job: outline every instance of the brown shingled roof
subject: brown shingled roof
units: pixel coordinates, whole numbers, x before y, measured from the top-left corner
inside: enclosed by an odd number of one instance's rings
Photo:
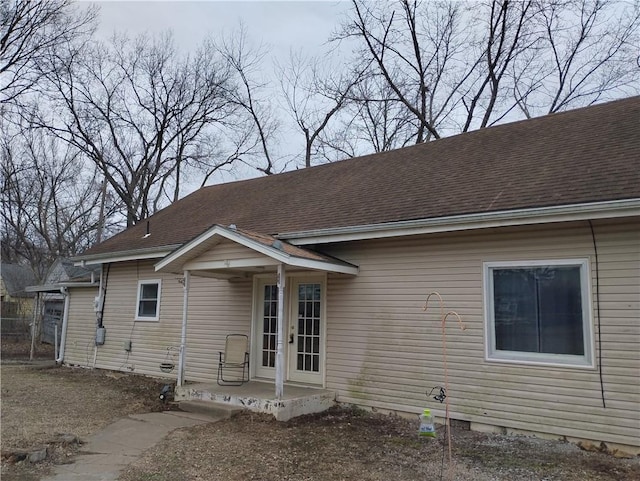
[[[193,238],[215,224],[224,225],[235,224],[238,228],[270,234],[431,218],[455,215],[636,198],[640,198],[640,96],[480,130],[410,147],[271,176],[205,187],[149,217],[151,235],[145,239],[146,220],[87,250],[83,256],[181,244]]]
[[[335,262],[335,259],[321,253],[315,252],[307,249],[292,245],[284,241],[281,241],[270,235],[262,234],[240,229],[235,229],[236,232],[265,246],[270,247],[278,246],[277,248],[288,255],[304,259]],[[278,244],[274,244],[274,242],[278,242]]]

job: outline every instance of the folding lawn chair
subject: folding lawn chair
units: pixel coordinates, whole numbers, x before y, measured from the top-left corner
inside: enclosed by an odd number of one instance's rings
[[[225,351],[219,353],[219,361],[217,381],[218,385],[241,385],[249,380],[249,367],[248,336],[240,334],[230,334],[226,336]]]

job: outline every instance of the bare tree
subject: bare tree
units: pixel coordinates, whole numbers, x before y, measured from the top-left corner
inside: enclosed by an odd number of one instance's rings
[[[403,104],[395,98],[389,86],[381,76],[369,75],[352,88],[352,96],[343,116],[341,126],[334,130],[332,138],[324,140],[324,147],[347,157],[352,157],[372,151],[381,152],[402,147],[415,142],[415,137],[419,128],[416,124],[415,118]]]
[[[541,9],[535,20],[541,33],[537,49],[524,53],[513,69],[513,96],[526,117],[555,112],[590,104],[617,96],[638,95],[640,80],[639,70],[637,63],[638,46],[640,42],[640,4],[599,0],[551,2]]]
[[[329,61],[311,57],[304,58],[300,53],[291,53],[288,65],[278,67],[280,84],[288,111],[304,136],[304,159],[305,167],[311,167],[312,159],[322,147],[324,140],[322,135],[326,133],[329,124],[346,105],[351,97],[353,88],[362,80],[366,66],[356,70],[346,69],[341,65],[337,67]]]
[[[100,222],[97,206],[101,196],[96,169],[88,167],[80,152],[53,137],[46,136],[43,131],[32,129],[10,129],[4,123],[0,143],[0,160],[2,172],[2,202],[1,224],[3,259],[30,265],[38,280],[42,282],[48,268],[56,257],[74,255],[86,249],[95,242],[96,231]],[[106,218],[110,219],[118,206],[108,200],[106,207]],[[108,220],[106,230],[111,231],[115,226]]]
[[[54,51],[79,38],[86,38],[95,28],[97,10],[96,6],[80,10],[75,8],[70,0],[3,0],[0,4],[0,105],[17,99],[23,94],[31,90],[43,76],[43,60]]]
[[[420,2],[416,0],[402,0],[393,3],[353,1],[352,14],[333,40],[357,41],[362,62],[371,62],[370,77],[384,80],[387,88],[386,104],[371,92],[361,90],[364,96],[355,100],[361,107],[350,126],[362,131],[366,126],[362,123],[373,120],[366,106],[401,105],[410,116],[413,128],[403,134],[405,142],[409,140],[419,143],[443,136],[489,126],[504,120],[585,105],[609,98],[637,93],[640,80],[633,47],[638,41],[638,8],[620,2],[601,0],[559,0],[552,2],[493,0],[469,3],[459,2]],[[373,149],[380,149],[379,137],[369,137]],[[387,123],[387,117],[381,116],[378,121]],[[364,112],[369,118],[356,118]]]
[[[178,54],[170,34],[153,38],[143,35],[133,41],[123,36],[116,37],[108,44],[94,42],[51,58],[52,67],[47,76],[55,119],[41,116],[40,125],[83,152],[100,170],[112,190],[126,207],[127,225],[131,225],[151,214],[165,203],[179,198],[185,170],[198,169],[207,173],[228,164],[229,159],[216,159],[216,126],[232,123],[235,106],[230,99],[231,85],[229,67],[214,52],[204,46],[191,56],[182,57]]]
[[[227,129],[226,134],[235,147],[231,155],[250,167],[268,175],[276,173],[280,167],[281,158],[276,155],[276,136],[279,128],[272,97],[268,92],[270,83],[264,79],[265,59],[269,51],[265,45],[254,46],[249,40],[245,26],[241,22],[239,28],[230,35],[218,41],[210,40],[211,47],[218,51],[228,64],[234,77],[236,86],[231,93],[231,100],[241,109],[237,129]],[[261,75],[262,79],[256,79]]]

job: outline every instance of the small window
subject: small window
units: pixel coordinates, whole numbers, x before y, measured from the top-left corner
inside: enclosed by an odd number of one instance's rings
[[[159,318],[159,310],[161,286],[161,280],[145,280],[143,281],[139,281],[138,288],[136,320],[151,321],[157,321]]]
[[[491,360],[499,360],[592,367],[592,339],[588,265],[586,260],[570,261],[536,261],[509,263],[485,263],[485,301],[487,325],[487,357]]]

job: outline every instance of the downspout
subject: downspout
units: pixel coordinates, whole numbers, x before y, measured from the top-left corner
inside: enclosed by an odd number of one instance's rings
[[[283,318],[284,314],[284,292],[286,279],[285,276],[285,268],[284,264],[279,264],[277,268],[278,309],[277,310],[277,350],[275,363],[276,375],[276,379],[275,394],[277,399],[281,399],[283,395],[284,373],[283,339],[283,328],[284,322]]]
[[[30,355],[29,359],[32,360],[34,359],[35,351],[35,341],[37,322],[38,317],[39,313],[40,296],[40,292],[36,292],[33,310],[33,316],[31,328],[31,338]]]
[[[63,321],[61,338],[58,358],[56,359],[56,363],[61,364],[64,358],[65,347],[66,343],[68,321],[69,311],[69,304],[70,306],[69,297],[69,293],[67,287],[61,287],[60,292],[64,297]]]
[[[182,324],[181,339],[178,370],[177,386],[182,386],[184,382],[184,372],[186,353],[186,339],[187,327],[188,305],[188,299],[190,280],[190,271],[186,270],[184,272],[183,295],[183,313]]]
[[[104,326],[103,325],[104,301],[106,288],[105,269],[104,264],[100,264],[100,273],[98,295],[95,300],[94,308],[96,317],[96,339],[97,337],[97,329]],[[98,344],[94,342],[94,352],[92,366],[94,370],[97,362]],[[95,282],[94,272],[92,270],[91,274],[92,284]]]

